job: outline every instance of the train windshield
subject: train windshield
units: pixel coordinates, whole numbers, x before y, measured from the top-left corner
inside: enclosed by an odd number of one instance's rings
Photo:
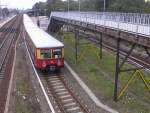
[[[51,50],[41,50],[41,58],[43,59],[47,58],[45,59],[50,58],[51,58]]]
[[[53,49],[53,58],[57,58],[55,59],[60,58],[62,57],[62,54],[61,49]]]

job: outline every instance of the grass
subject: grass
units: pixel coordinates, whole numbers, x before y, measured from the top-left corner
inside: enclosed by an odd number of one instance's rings
[[[40,108],[38,102],[36,101],[36,97],[32,84],[30,80],[30,74],[28,69],[28,65],[26,63],[25,56],[22,52],[20,48],[19,48],[17,53],[17,57],[15,69],[16,82],[16,86],[15,101],[15,112],[13,113],[38,113],[40,112]],[[25,60],[22,60],[23,59]]]
[[[119,101],[118,103],[114,103],[112,100],[114,83],[115,67],[115,57],[111,54],[105,51],[103,51],[103,58],[101,61],[97,55],[98,53],[99,55],[99,49],[94,46],[95,45],[89,44],[80,46],[79,52],[78,56],[80,57],[84,52],[84,56],[83,58],[79,60],[77,64],[75,62],[75,53],[74,44],[75,40],[73,39],[74,35],[71,33],[65,33],[63,34],[65,41],[64,40],[65,48],[65,58],[70,65],[78,72],[81,78],[84,78],[85,81],[89,86],[97,95],[100,99],[102,96],[103,101],[113,107],[120,111],[122,113],[150,113],[150,108],[146,106],[150,104],[150,96],[143,83],[139,78],[138,76],[134,79],[129,88],[123,96]],[[121,73],[119,79],[120,86],[123,86],[131,76],[131,72],[129,73]],[[147,81],[150,82],[150,78],[147,73],[143,75],[145,76]],[[126,64],[125,66],[126,68],[131,67],[130,65]],[[85,39],[84,42],[86,42]]]
[[[18,91],[16,98],[16,112],[14,113],[32,113],[31,109],[28,108],[30,108],[28,104],[27,105],[28,101],[27,101],[22,97],[24,96],[25,98],[29,90],[28,87],[29,89],[28,82],[27,83],[26,78],[24,78],[24,79],[18,76],[17,81],[17,85],[16,83],[17,89],[17,93]]]

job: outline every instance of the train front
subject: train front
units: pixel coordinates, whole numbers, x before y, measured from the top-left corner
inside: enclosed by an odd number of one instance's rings
[[[42,70],[49,69],[51,70],[58,69],[64,66],[64,47],[60,47],[58,48],[41,49],[37,49],[37,53],[36,51],[37,55],[35,56],[37,56],[36,63],[35,63],[37,68]]]

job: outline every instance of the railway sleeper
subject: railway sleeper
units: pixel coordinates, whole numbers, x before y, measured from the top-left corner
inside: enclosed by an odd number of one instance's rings
[[[65,88],[63,85],[60,85],[58,86],[53,87],[56,89]]]
[[[72,96],[68,94],[69,95],[65,95],[59,97],[62,99],[71,97]]]
[[[61,92],[56,92],[57,95],[62,95],[69,94],[68,91],[65,91]]]
[[[16,29],[14,28],[2,28],[1,30],[0,28],[0,32],[12,33],[16,32]]]
[[[65,107],[75,106],[77,104],[74,102],[70,103],[68,103],[64,104],[64,108]]]
[[[4,75],[0,75],[0,79],[3,79],[4,77]]]
[[[66,109],[67,111],[72,113],[73,111],[78,112],[76,111],[80,111],[80,109],[77,105],[76,107],[68,108]]]
[[[62,103],[66,104],[65,103],[69,102],[73,102],[75,100],[71,98],[68,99],[64,99],[63,98]]]
[[[3,79],[5,74],[5,69],[6,65],[2,67],[0,74],[0,79]]]

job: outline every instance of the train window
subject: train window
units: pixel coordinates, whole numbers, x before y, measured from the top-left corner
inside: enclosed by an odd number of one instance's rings
[[[45,59],[50,58],[51,58],[51,51],[49,50],[41,50],[41,58],[43,59],[47,58]]]
[[[61,49],[54,49],[53,52],[53,58],[57,58],[55,59],[60,58],[62,57]]]
[[[51,53],[41,53],[41,58],[51,58]]]

